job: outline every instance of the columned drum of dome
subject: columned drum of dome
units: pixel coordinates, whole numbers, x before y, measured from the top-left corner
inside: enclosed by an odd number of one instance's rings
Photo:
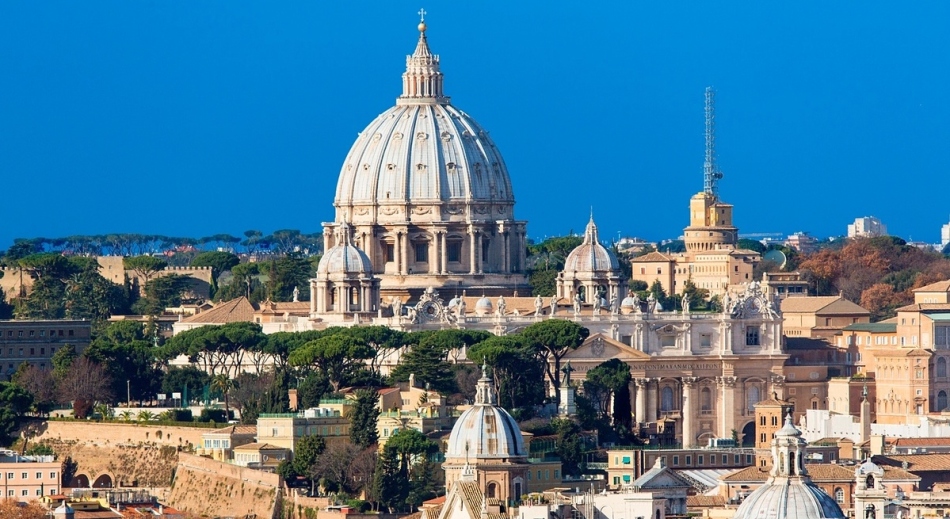
[[[459,289],[475,289],[493,295],[528,289],[525,273],[526,222],[514,219],[515,200],[507,168],[499,150],[486,131],[466,113],[452,106],[444,91],[439,57],[429,50],[424,23],[419,25],[420,37],[414,53],[406,58],[406,70],[402,77],[403,92],[394,106],[380,115],[361,132],[344,161],[335,193],[335,223],[324,223],[326,249],[333,247],[336,221],[354,225],[353,242],[368,255],[375,274],[380,277],[383,296],[417,296],[428,286]]]
[[[379,302],[379,279],[373,276],[370,260],[364,252],[352,244],[349,225],[342,224],[335,227],[339,235],[335,238],[336,245],[326,250],[318,265],[315,278],[310,280],[311,290],[311,317],[316,318],[327,314],[356,315],[363,314],[367,319],[377,314]]]

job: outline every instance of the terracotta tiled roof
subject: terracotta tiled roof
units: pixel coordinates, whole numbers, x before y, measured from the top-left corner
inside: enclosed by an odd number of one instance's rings
[[[462,498],[465,502],[465,507],[472,519],[478,519],[480,514],[482,503],[483,495],[479,487],[477,482],[465,481],[457,482],[457,487]]]
[[[654,251],[641,256],[636,257],[631,261],[636,262],[670,262],[675,260],[671,257],[662,253]]]
[[[913,290],[914,293],[921,292],[950,292],[950,280],[944,280],[927,285]]]
[[[893,441],[893,445],[897,447],[923,447],[946,446],[950,446],[950,437],[925,437],[923,438],[895,438]]]
[[[849,481],[854,479],[854,469],[832,464],[806,464],[806,470],[813,481]],[[768,469],[752,466],[737,471],[722,478],[723,481],[732,483],[741,482],[764,482],[769,478],[769,473]]]
[[[950,303],[915,303],[897,309],[898,312],[913,311],[931,311],[950,310]]]
[[[885,465],[901,467],[905,461],[909,464],[907,470],[912,473],[923,472],[945,472],[950,470],[950,454],[940,453],[932,453],[930,454],[896,455],[873,456],[872,460],[879,465]]]
[[[265,443],[252,443],[250,444],[242,445],[234,448],[234,450],[250,450],[254,451],[269,450],[287,450],[285,448]]]
[[[726,503],[725,497],[717,495],[716,496],[696,495],[692,495],[687,497],[686,503],[688,508],[704,508],[723,507]]]
[[[721,478],[725,482],[765,482],[769,476],[769,472],[767,469],[756,466],[751,466],[736,471]]]
[[[234,425],[209,431],[203,434],[204,435],[246,435],[256,435],[258,429],[253,425]]]
[[[261,314],[272,314],[283,315],[284,313],[309,315],[310,309],[310,302],[303,301],[293,302],[273,302],[267,301],[259,304]]]
[[[246,297],[240,297],[226,302],[220,303],[210,310],[189,317],[182,320],[182,322],[189,323],[216,324],[225,324],[233,322],[254,322],[255,308],[251,304]]]
[[[885,475],[884,479],[888,481],[891,480],[915,480],[919,482],[920,478],[912,473],[899,467],[890,466],[884,465],[883,468]]]
[[[782,313],[814,313],[820,315],[852,315],[857,314],[866,315],[870,315],[870,312],[856,304],[838,296],[817,296],[813,297],[793,297],[782,299],[781,308]]]

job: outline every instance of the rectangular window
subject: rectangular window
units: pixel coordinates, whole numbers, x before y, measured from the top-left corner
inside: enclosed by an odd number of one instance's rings
[[[415,258],[416,262],[428,262],[428,243],[426,242],[414,244]]]
[[[700,455],[697,457],[698,465],[704,465],[704,457],[703,455]]]
[[[749,326],[746,330],[746,345],[751,346],[757,346],[760,344],[759,337],[759,328],[756,326]]]
[[[28,474],[27,472],[23,472],[21,473],[21,477],[23,480],[27,480],[28,478]]]
[[[384,243],[385,262],[389,263],[390,262],[395,262],[394,244],[386,243],[385,245]]]
[[[934,343],[937,349],[950,349],[950,326],[936,326],[934,329]]]
[[[461,253],[462,245],[460,241],[447,241],[446,244],[446,256],[448,262],[461,262]]]
[[[37,480],[41,480],[42,478],[42,474],[41,472],[37,472],[36,474],[36,478]]]
[[[57,477],[55,472],[50,472],[50,479],[54,479],[54,481]]]
[[[625,456],[621,459],[623,460],[623,464],[627,465],[631,463],[631,458],[627,456]]]
[[[8,472],[7,475],[7,479],[10,480],[14,479],[14,473],[12,472]]]
[[[35,494],[36,492],[36,496],[42,496],[42,490],[40,489],[36,489]]]
[[[679,456],[673,456],[673,466],[678,466],[679,464]]]
[[[689,466],[692,464],[692,459],[690,455],[687,455],[685,458],[685,463],[688,467]]]
[[[74,330],[70,329],[69,331],[68,329],[68,336],[72,337],[73,335],[74,337]]]
[[[700,347],[705,348],[710,348],[711,346],[711,334],[701,334],[700,337]]]
[[[560,477],[559,470],[555,469],[554,472],[554,478],[557,479]]]
[[[35,336],[35,332],[34,330],[30,330],[29,335],[29,337],[33,337]]]

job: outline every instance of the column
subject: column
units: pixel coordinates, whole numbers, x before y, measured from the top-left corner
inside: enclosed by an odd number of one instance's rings
[[[476,267],[476,261],[477,257],[476,252],[476,237],[477,231],[470,227],[470,235],[469,233],[470,241],[470,274],[474,274],[477,272]]]
[[[408,274],[408,250],[409,244],[408,237],[407,233],[400,233],[402,246],[401,249],[401,274]]]
[[[510,241],[510,232],[506,231],[504,234],[504,258],[503,273],[510,273],[511,258]]]
[[[444,274],[448,274],[447,263],[447,247],[446,232],[439,233],[440,249],[440,273]]]
[[[478,233],[476,236],[476,243],[477,245],[475,253],[476,263],[477,267],[476,269],[476,273],[481,274],[483,273],[482,248],[482,234]]]
[[[402,255],[401,251],[402,249],[402,233],[397,232],[395,242],[394,260],[396,264],[396,274],[403,274]]]
[[[695,443],[696,435],[694,428],[695,413],[694,408],[695,396],[694,394],[697,377],[682,377],[682,392],[683,396],[682,411],[682,439],[683,448],[688,448]]]
[[[648,422],[658,422],[658,404],[657,400],[658,396],[658,379],[650,379],[647,388],[647,414]]]
[[[721,376],[716,379],[720,389],[720,395],[719,434],[721,438],[730,438],[735,427],[735,386],[737,378],[733,376]]]
[[[642,378],[638,378],[633,380],[636,386],[636,396],[635,417],[637,422],[641,423],[646,422],[646,388],[648,379]]]
[[[439,253],[440,249],[439,244],[439,236],[438,232],[433,230],[430,234],[432,239],[428,241],[428,260],[427,262],[429,270],[429,274],[439,274],[439,270],[441,262],[439,258]]]

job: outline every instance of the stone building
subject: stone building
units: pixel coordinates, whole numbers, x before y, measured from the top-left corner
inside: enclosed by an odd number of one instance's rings
[[[52,369],[51,357],[63,346],[70,345],[76,349],[77,354],[81,354],[90,343],[92,322],[81,320],[1,320],[0,325],[0,373],[5,378],[12,376],[21,363],[25,362],[42,369]]]

